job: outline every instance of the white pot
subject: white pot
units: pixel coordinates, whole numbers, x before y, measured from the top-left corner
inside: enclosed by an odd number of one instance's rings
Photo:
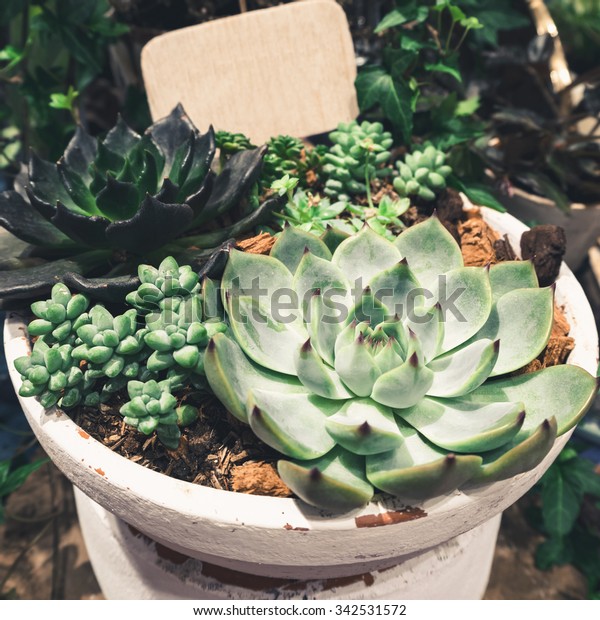
[[[89,436],[57,408],[46,412],[35,399],[25,398],[21,403],[30,424],[43,447],[55,463],[82,492],[108,511],[163,547],[210,564],[242,572],[274,578],[312,580],[355,576],[391,568],[420,555],[421,561],[415,570],[430,583],[430,597],[444,582],[442,556],[448,552],[447,542],[478,527],[473,535],[485,545],[471,557],[487,580],[495,538],[489,534],[493,526],[481,527],[522,496],[543,474],[568,440],[570,432],[557,439],[552,450],[537,468],[507,480],[446,495],[407,509],[400,500],[374,501],[361,510],[343,515],[332,516],[296,500],[248,495],[218,490],[176,480],[138,465],[116,454]],[[569,269],[563,263],[557,284],[556,300],[564,308],[576,345],[567,362],[582,367],[593,374],[597,369],[598,337],[591,309],[580,286]],[[14,385],[18,388],[21,378],[13,367],[13,360],[29,351],[23,319],[13,314],[5,324],[6,356]],[[514,247],[518,249],[520,235],[528,228],[511,216],[483,208],[482,212],[487,222],[500,234],[507,234]],[[124,540],[114,529],[121,527],[117,519],[107,520],[106,515],[87,506],[83,532],[99,531],[100,526],[89,521],[102,519],[116,539]],[[447,598],[464,578],[456,569],[452,572],[454,583],[444,585]],[[402,569],[393,569],[395,592],[402,596]],[[130,560],[143,573],[151,568],[131,551]],[[470,592],[459,591],[466,597],[480,597],[483,589],[477,584]],[[136,585],[122,587],[134,598]],[[369,594],[354,592],[352,598],[374,597]],[[297,597],[310,596],[307,592],[294,592]],[[94,564],[101,582],[100,565]],[[254,598],[268,595],[255,592]]]

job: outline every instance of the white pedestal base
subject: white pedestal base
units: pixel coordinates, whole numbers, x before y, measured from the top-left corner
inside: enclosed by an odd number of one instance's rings
[[[258,576],[219,567],[172,551],[137,532],[75,488],[75,495],[82,531],[93,568],[105,596],[110,599],[281,600],[294,599],[327,600],[349,599],[354,600],[481,599],[488,582],[501,515],[495,517],[478,527],[434,548],[399,559],[399,563],[391,568],[337,579],[302,580],[280,579]]]

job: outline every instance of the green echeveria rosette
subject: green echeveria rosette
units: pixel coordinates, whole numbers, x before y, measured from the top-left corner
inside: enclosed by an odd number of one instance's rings
[[[79,404],[83,396],[83,374],[72,355],[72,346],[68,344],[55,344],[50,346],[40,338],[34,343],[31,355],[17,358],[14,363],[16,370],[21,374],[22,384],[19,390],[19,395],[25,397],[36,397],[44,408],[48,409],[58,404],[63,408],[67,409]]]
[[[388,167],[382,167],[391,157],[390,149],[393,143],[392,134],[383,130],[383,125],[377,122],[373,123],[365,121],[359,125],[355,120],[349,123],[340,123],[337,129],[329,135],[333,145],[324,156],[323,172],[326,178],[325,187],[325,194],[337,200],[350,201],[353,195],[367,193],[367,182],[376,177],[383,177],[390,176],[392,170]]]
[[[203,134],[192,124],[181,106],[177,106],[168,116],[155,122],[140,136],[120,119],[103,140],[95,139],[79,127],[58,163],[47,162],[32,154],[25,186],[28,201],[17,191],[0,193],[0,224],[20,239],[36,247],[36,255],[47,261],[35,268],[24,265],[0,275],[0,295],[4,299],[25,299],[50,289],[57,276],[75,274],[70,281],[80,289],[97,292],[101,284],[105,300],[114,291],[131,290],[131,274],[141,259],[149,263],[157,262],[166,254],[184,256],[190,264],[204,263],[221,244],[254,228],[268,219],[272,211],[284,202],[277,196],[258,205],[256,193],[266,147],[238,151],[231,155],[217,175],[211,169],[216,150],[213,127]],[[123,265],[114,270],[115,249]],[[230,226],[214,225],[229,217]],[[89,273],[95,275],[91,281],[85,280]]]
[[[120,408],[120,412],[124,417],[124,421],[129,425],[136,428],[145,435],[149,435],[156,431],[158,437],[165,446],[173,450],[177,449],[181,435],[179,427],[188,425],[196,420],[198,413],[196,408],[190,405],[178,406],[177,398],[171,393],[171,386],[168,380],[160,381],[150,380],[145,382],[139,381],[132,381],[128,383],[127,389],[130,400]]]
[[[63,283],[58,283],[53,286],[50,299],[36,302],[31,305],[31,309],[36,318],[28,324],[28,331],[31,337],[42,337],[47,344],[62,343],[74,344],[77,329],[88,320],[86,312],[90,302],[87,297],[81,294],[73,294]]]
[[[445,189],[447,177],[451,174],[452,168],[446,164],[446,154],[430,145],[421,150],[416,150],[406,155],[404,162],[400,161],[396,162],[399,174],[394,178],[393,185],[396,192],[402,197],[412,196],[421,198],[426,201],[432,201],[438,193]]]
[[[368,228],[334,246],[300,230],[286,228],[267,257],[232,251],[222,280],[223,300],[231,330],[212,337],[203,362],[210,387],[230,412],[251,427],[258,437],[290,459],[277,463],[281,478],[300,498],[313,505],[337,511],[358,507],[370,501],[375,489],[408,499],[432,498],[471,484],[504,479],[538,465],[558,436],[573,427],[586,411],[597,391],[596,380],[580,367],[562,365],[519,376],[509,376],[544,350],[553,322],[553,288],[539,288],[531,262],[509,261],[487,268],[465,267],[459,246],[435,217],[408,229],[390,243]],[[273,304],[285,294],[285,313]],[[263,289],[263,295],[252,297],[253,283]]]

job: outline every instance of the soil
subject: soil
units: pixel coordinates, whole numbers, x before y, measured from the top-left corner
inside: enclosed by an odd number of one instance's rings
[[[521,236],[521,251],[523,259],[532,259],[539,281],[541,287],[550,286],[557,278],[566,247],[566,236],[564,231],[561,227],[553,225],[540,225],[532,228]]]
[[[293,495],[277,475],[276,463],[280,455],[260,441],[248,427],[231,416],[215,398],[191,393],[183,396],[180,400],[199,407],[199,419],[189,427],[182,429],[182,439],[178,451],[167,450],[155,436],[146,437],[124,423],[118,409],[124,402],[125,395],[118,395],[108,404],[102,404],[99,411],[89,408],[79,408],[71,414],[76,423],[86,432],[120,455],[141,465],[181,480],[225,490],[261,495],[288,497]],[[443,224],[458,237],[466,265],[480,266],[515,257],[510,244],[487,225],[476,208],[464,214],[460,197],[454,190],[446,190],[435,204],[416,204],[405,215],[405,221],[411,225],[429,217],[435,208]],[[568,335],[570,328],[561,310],[556,307],[554,328],[548,345],[539,357],[519,372],[531,372],[550,365],[564,363],[575,343]],[[268,253],[275,239],[267,233],[237,242],[237,248],[257,254]]]

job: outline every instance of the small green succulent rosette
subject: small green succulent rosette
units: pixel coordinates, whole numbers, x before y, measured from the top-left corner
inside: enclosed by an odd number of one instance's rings
[[[426,201],[433,201],[436,195],[447,187],[446,179],[452,172],[452,168],[446,164],[446,154],[430,145],[421,150],[416,150],[406,155],[405,160],[396,162],[398,173],[393,182],[394,189],[401,197],[414,196]]]
[[[539,288],[531,262],[509,261],[487,268],[465,267],[459,246],[435,216],[403,232],[392,243],[365,226],[357,235],[327,243],[299,229],[286,228],[267,257],[232,251],[222,279],[222,297],[230,327],[227,333],[217,333],[208,344],[204,361],[206,377],[215,394],[232,414],[250,426],[256,435],[285,456],[277,465],[283,481],[307,504],[340,512],[367,504],[377,489],[410,500],[431,498],[470,484],[502,480],[538,465],[558,436],[573,427],[587,410],[597,390],[595,379],[579,366],[563,365],[520,376],[510,376],[542,352],[550,335],[553,320],[554,288]]]

